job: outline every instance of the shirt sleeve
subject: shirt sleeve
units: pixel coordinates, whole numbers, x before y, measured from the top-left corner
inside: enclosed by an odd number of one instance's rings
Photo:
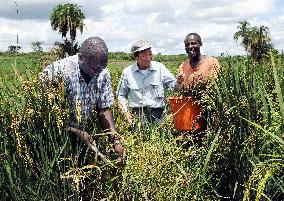
[[[180,75],[184,76],[183,66],[184,62],[183,63],[179,65],[178,70],[177,76],[181,76]],[[181,90],[183,88],[184,84],[184,82],[180,83],[176,83],[175,89],[177,90]]]
[[[212,63],[211,76],[216,79],[220,73],[220,65],[217,59],[216,58],[212,58]]]
[[[48,65],[46,67],[42,72],[40,75],[40,80],[43,81],[57,79],[55,80],[59,79],[59,78],[61,74],[59,69],[59,65],[56,61],[55,63]]]
[[[165,84],[170,90],[174,90],[174,89],[176,85],[176,79],[172,73],[163,65],[161,69],[162,72],[161,72],[163,80],[163,84]]]
[[[129,88],[127,84],[127,77],[125,73],[126,72],[123,72],[120,79],[117,90],[118,101],[120,104],[122,108],[123,112],[127,112],[127,99],[129,91]]]
[[[180,64],[178,68],[178,75],[183,75],[184,73],[183,67],[184,63],[184,62]]]
[[[98,81],[98,99],[97,106],[100,108],[107,108],[112,106],[114,102],[114,97],[111,84],[111,77],[109,72],[106,68],[99,76]]]

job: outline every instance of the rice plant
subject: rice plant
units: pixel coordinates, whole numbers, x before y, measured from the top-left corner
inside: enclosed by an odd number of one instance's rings
[[[218,168],[214,169],[212,173],[216,176],[215,181],[218,186],[218,191],[221,196],[230,199],[238,200],[247,199],[260,199],[260,197],[265,197],[274,200],[283,198],[283,183],[274,184],[273,190],[268,184],[273,176],[273,174],[277,175],[278,179],[283,177],[283,168],[267,170],[261,175],[254,177],[256,173],[256,164],[270,164],[271,160],[271,156],[279,156],[283,155],[283,145],[281,145],[281,139],[283,132],[283,118],[280,105],[282,104],[283,94],[283,65],[282,58],[274,58],[272,55],[271,62],[265,65],[254,64],[249,58],[232,58],[226,59],[222,64],[223,69],[219,84],[215,83],[204,98],[211,112],[212,124],[211,128],[213,132],[221,129],[218,149],[216,151],[220,154],[214,162]],[[272,130],[273,135],[268,135],[263,132],[266,129]],[[258,188],[256,180],[260,180],[262,186]],[[251,188],[256,189],[253,193],[249,193]],[[283,161],[276,162],[283,165]],[[274,194],[277,188],[278,193]],[[258,192],[255,198],[256,191]]]
[[[195,143],[190,132],[188,138],[180,138],[180,133],[174,130],[171,114],[167,105],[165,111],[165,121],[160,125],[142,122],[138,120],[134,126],[127,123],[115,104],[112,109],[118,132],[121,136],[128,150],[127,163],[120,167],[107,140],[107,134],[103,134],[94,118],[90,119],[87,130],[97,141],[99,148],[109,162],[105,163],[88,149],[82,161],[79,160],[80,143],[75,151],[70,140],[70,136],[66,130],[69,116],[69,104],[64,98],[64,87],[59,83],[54,83],[48,88],[41,85],[37,76],[42,67],[39,62],[34,66],[24,65],[18,66],[21,62],[11,62],[10,69],[1,71],[0,86],[0,179],[1,199],[6,200],[78,200],[82,199],[97,200],[103,199],[114,200],[283,200],[284,192],[283,182],[284,172],[283,157],[284,135],[283,126],[284,110],[283,95],[284,90],[283,55],[271,55],[269,63],[256,65],[249,57],[219,57],[222,69],[219,80],[210,84],[202,97],[203,110],[208,111],[208,128],[204,134],[202,145]],[[129,61],[111,61],[109,66],[112,76],[114,90],[123,68],[128,65]],[[164,62],[175,73],[180,61]]]

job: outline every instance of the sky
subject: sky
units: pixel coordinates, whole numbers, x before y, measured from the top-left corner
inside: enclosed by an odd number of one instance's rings
[[[240,21],[246,20],[253,26],[259,26],[263,25],[269,28],[274,47],[280,51],[284,50],[284,0],[278,0],[166,0],[80,0],[0,0],[0,44],[0,51],[7,51],[9,45],[17,45],[17,33],[19,37],[19,45],[22,47],[21,52],[27,52],[32,51],[31,43],[37,41],[44,42],[42,46],[47,52],[56,41],[63,42],[61,35],[57,32],[52,30],[49,19],[50,14],[55,7],[59,4],[70,3],[78,4],[86,17],[84,30],[82,34],[77,33],[77,40],[80,45],[87,37],[96,36],[101,37],[106,43],[110,52],[120,51],[125,52],[130,52],[131,45],[138,39],[147,39],[153,46],[153,50],[154,54],[185,54],[183,40],[188,33],[195,32],[201,36],[203,44],[201,50],[202,54],[214,56],[218,56],[222,53],[232,55],[240,55],[245,54],[244,49],[239,42],[233,41],[233,35],[238,29],[237,27]]]

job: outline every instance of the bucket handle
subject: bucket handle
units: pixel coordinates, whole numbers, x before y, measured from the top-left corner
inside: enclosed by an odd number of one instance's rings
[[[173,116],[177,114],[186,104],[185,102],[174,114],[173,112]]]

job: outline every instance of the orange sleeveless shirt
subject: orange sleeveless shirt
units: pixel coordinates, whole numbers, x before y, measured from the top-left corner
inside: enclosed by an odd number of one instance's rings
[[[185,79],[183,83],[182,84],[184,88],[197,84],[199,82],[203,82],[208,80],[209,79],[213,78],[217,78],[218,75],[220,71],[220,65],[217,59],[213,57],[205,56],[202,63],[198,65],[194,68],[190,65],[190,60],[187,60],[180,65],[179,68],[179,75],[183,74],[184,76],[185,74]]]

